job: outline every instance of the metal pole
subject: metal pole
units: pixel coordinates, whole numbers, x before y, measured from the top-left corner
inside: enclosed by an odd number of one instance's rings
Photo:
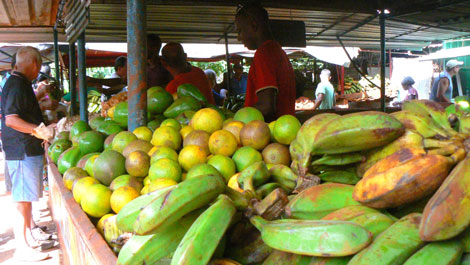
[[[86,72],[86,60],[85,37],[85,32],[82,32],[78,38],[78,70],[79,84],[79,88],[80,96],[79,94],[80,104],[80,119],[88,123],[87,102],[87,95]]]
[[[381,83],[381,110],[385,112],[386,107],[385,102],[385,63],[386,59],[385,40],[385,10],[383,7],[380,14],[380,63],[381,69],[380,67]]]
[[[228,46],[228,37],[227,33],[224,33],[225,45],[226,53],[227,71],[227,87],[226,89],[230,92],[228,93],[232,92],[230,89],[231,72],[230,57]]]
[[[57,86],[60,90],[61,86],[60,79],[59,60],[59,52],[58,37],[58,33],[56,28],[54,27],[53,31],[54,41],[54,53],[55,71],[55,77]]]
[[[76,53],[75,42],[69,44],[69,92],[71,96],[71,116],[76,115],[77,106],[76,91]]]
[[[147,62],[146,19],[146,0],[127,0],[127,25],[128,61],[128,73],[128,125],[129,131],[133,131],[135,128],[147,125]]]

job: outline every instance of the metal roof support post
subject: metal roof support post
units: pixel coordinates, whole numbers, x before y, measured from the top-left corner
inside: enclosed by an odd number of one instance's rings
[[[146,0],[127,0],[127,31],[128,53],[128,66],[127,70],[128,80],[128,125],[129,131],[133,131],[135,128],[147,125],[147,50],[146,23],[147,19],[146,8]]]
[[[231,73],[230,56],[228,46],[228,34],[226,33],[224,33],[225,45],[226,53],[227,71],[227,81],[226,88],[229,92],[230,93],[232,92],[230,88]]]
[[[381,109],[384,113],[386,108],[385,101],[385,63],[386,59],[385,40],[385,9],[381,10],[379,21],[380,19],[380,63],[381,69],[380,67],[381,83]]]
[[[59,52],[58,37],[58,33],[56,28],[55,26],[53,30],[54,44],[54,53],[55,71],[55,77],[58,88],[61,88],[60,78],[59,61]]]
[[[75,42],[71,43],[69,43],[69,91],[71,98],[71,109],[70,111],[72,116],[76,114],[77,107],[76,86],[76,53]]]
[[[78,70],[79,84],[79,88],[80,96],[79,94],[80,115],[80,119],[88,123],[87,102],[87,94],[86,71],[86,60],[85,37],[85,30],[78,36]]]

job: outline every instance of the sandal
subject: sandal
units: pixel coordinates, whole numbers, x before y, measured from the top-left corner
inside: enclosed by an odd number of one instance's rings
[[[50,240],[52,238],[52,234],[45,233],[41,228],[42,227],[37,226],[31,229],[31,233],[34,239],[39,241]]]

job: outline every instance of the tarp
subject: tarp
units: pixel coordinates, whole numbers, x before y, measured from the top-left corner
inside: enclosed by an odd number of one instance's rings
[[[465,56],[470,56],[470,46],[466,46],[468,47],[463,47],[448,49],[443,49],[425,56],[418,58],[419,61],[425,61],[443,59],[460,57]]]

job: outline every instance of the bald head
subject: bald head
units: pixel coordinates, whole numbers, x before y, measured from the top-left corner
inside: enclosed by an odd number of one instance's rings
[[[27,46],[21,48],[17,51],[16,58],[16,70],[26,76],[30,81],[34,80],[37,76],[41,68],[42,60],[41,56],[38,50],[33,47]]]
[[[163,47],[162,52],[162,59],[167,66],[174,68],[178,68],[185,67],[186,65],[186,58],[187,58],[183,48],[181,44],[174,42],[170,42]]]

